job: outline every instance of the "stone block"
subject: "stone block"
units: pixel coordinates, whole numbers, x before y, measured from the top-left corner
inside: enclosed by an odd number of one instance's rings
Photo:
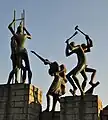
[[[93,107],[93,103],[91,102],[85,102],[85,106],[88,107]],[[95,101],[95,103],[96,103],[96,102]],[[95,107],[95,106],[94,105],[94,107]]]
[[[24,98],[24,96],[13,96],[11,99],[11,101],[17,101],[15,102],[25,101]]]
[[[14,106],[15,108],[22,107],[24,107],[22,108],[26,107],[27,103],[28,102],[20,101],[16,101],[14,102]]]
[[[17,84],[11,84],[11,90],[18,90],[25,89],[25,90],[29,88],[29,84],[25,84],[19,83]]]
[[[8,99],[8,97],[3,96],[1,97],[0,98],[0,102],[6,102]]]
[[[7,102],[0,102],[0,109],[5,109],[6,103]]]
[[[13,114],[12,117],[13,119],[17,120],[21,120],[24,119],[25,120],[29,117],[27,116],[29,115],[25,114],[21,113],[23,114]]]
[[[1,115],[5,114],[5,109],[0,109],[0,114],[3,114]]]
[[[71,115],[60,115],[60,120],[81,120],[79,119],[77,114],[71,114],[73,115],[69,114]]]
[[[90,119],[93,120],[94,114],[86,114],[85,113],[84,118],[86,120]]]
[[[28,90],[24,89],[16,89],[12,91],[11,92],[12,96],[21,96],[28,95]]]
[[[98,108],[94,107],[88,108],[90,107],[86,107],[84,113],[90,114],[88,113],[93,114],[98,113]]]
[[[98,100],[98,96],[96,95],[85,95],[84,97],[84,101],[89,101],[87,102],[91,101],[89,102],[97,101]]]
[[[55,113],[51,112],[42,112],[40,118],[40,120],[60,120],[60,112],[58,111],[53,112]]]
[[[18,107],[20,108],[10,108],[9,113],[10,114],[20,114],[24,113],[24,108],[22,107]]]

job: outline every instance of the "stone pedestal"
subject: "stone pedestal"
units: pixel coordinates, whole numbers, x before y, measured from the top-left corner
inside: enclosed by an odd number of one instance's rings
[[[32,85],[26,84],[13,84],[11,85],[0,85],[0,120],[39,120],[39,118],[41,110],[42,96],[42,92],[36,87]]]
[[[100,112],[102,109],[102,103],[100,99],[99,99],[97,95],[85,95],[82,99],[81,96],[74,96],[76,97],[70,96],[62,97],[60,101],[60,108],[61,106],[60,115],[60,120],[99,120],[100,118]]]

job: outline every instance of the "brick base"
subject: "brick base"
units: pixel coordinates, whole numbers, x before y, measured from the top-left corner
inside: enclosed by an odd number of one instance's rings
[[[10,85],[0,85],[0,120],[36,120],[34,119],[39,120],[39,116],[41,111],[42,93],[39,89],[32,85],[26,84],[12,84]]]
[[[61,108],[60,115],[60,120],[99,120],[100,114],[99,116],[100,112],[101,108],[102,110],[102,103],[100,99],[99,99],[97,95],[85,95],[82,99],[81,96],[74,96],[76,97],[70,96],[62,97],[61,100],[60,104]]]

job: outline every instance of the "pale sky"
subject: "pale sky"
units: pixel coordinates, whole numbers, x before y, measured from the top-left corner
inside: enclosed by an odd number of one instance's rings
[[[21,13],[23,9],[25,9],[26,15],[26,26],[32,36],[32,39],[26,41],[26,46],[28,50],[31,68],[33,73],[32,84],[39,87],[43,92],[43,110],[46,106],[46,99],[45,95],[53,79],[48,74],[48,66],[44,66],[44,64],[29,51],[34,50],[44,57],[49,59],[51,61],[57,60],[59,64],[64,63],[67,68],[67,73],[77,65],[77,60],[75,55],[69,56],[71,57],[66,58],[65,53],[65,40],[69,37],[75,32],[74,28],[76,25],[91,37],[93,41],[94,45],[91,52],[87,54],[87,65],[97,70],[95,81],[100,81],[100,85],[96,88],[94,94],[98,95],[102,101],[104,107],[108,104],[108,98],[107,94],[108,90],[108,69],[107,71],[108,66],[107,61],[108,63],[108,57],[107,50],[108,42],[107,38],[108,32],[108,0],[51,0],[1,0],[0,3],[0,28],[1,26],[0,33],[1,37],[0,52],[1,50],[0,67],[1,65],[0,74],[1,74],[0,79],[1,84],[7,82],[8,75],[11,69],[10,50],[10,44],[9,46],[11,34],[7,27],[10,22],[12,21],[13,17],[13,10],[16,9],[17,18],[19,18]],[[85,43],[86,41],[83,35],[79,33],[73,40],[78,44]],[[70,95],[68,90],[72,87],[67,82],[67,91],[66,95]],[[88,76],[88,82],[89,82],[91,74],[87,74]],[[82,82],[83,78],[79,76],[80,81]],[[86,86],[89,87],[89,85]]]

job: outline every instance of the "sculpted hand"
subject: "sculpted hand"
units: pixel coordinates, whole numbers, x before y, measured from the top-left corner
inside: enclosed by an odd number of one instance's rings
[[[44,63],[46,66],[49,62],[49,60],[47,59],[45,59]]]
[[[69,44],[69,40],[68,39],[64,42],[68,44]]]
[[[90,39],[88,35],[86,35],[85,38],[86,40]]]

